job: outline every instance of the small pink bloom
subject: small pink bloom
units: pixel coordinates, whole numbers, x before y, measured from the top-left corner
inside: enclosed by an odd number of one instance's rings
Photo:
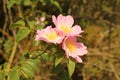
[[[66,36],[66,35],[73,35],[74,36],[74,35],[79,35],[81,32],[84,32],[81,30],[81,27],[77,25],[73,26],[74,20],[73,20],[73,17],[69,15],[68,16],[64,16],[61,14],[57,18],[54,15],[52,17],[53,22],[55,24],[56,28],[59,30],[60,33],[64,34]],[[72,26],[73,26],[73,27]]]
[[[42,16],[40,18],[41,23],[42,22],[44,22],[46,18]]]
[[[78,42],[77,41],[77,40],[75,36],[67,36],[64,40],[62,46],[62,47],[65,51],[67,58],[69,57],[69,56],[73,58],[78,62],[80,62],[78,63],[82,62],[81,58],[78,56],[82,56],[87,53],[87,52],[86,48],[87,50],[86,46],[83,45],[85,44]]]
[[[41,40],[45,41],[49,43],[55,43],[53,44],[59,43],[57,44],[61,43],[64,37],[58,34],[57,30],[56,29],[51,27],[52,26],[48,26],[47,28],[41,30],[37,30],[37,34],[35,40]]]

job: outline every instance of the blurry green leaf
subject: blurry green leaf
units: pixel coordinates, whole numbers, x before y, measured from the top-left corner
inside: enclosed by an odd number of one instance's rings
[[[25,27],[25,22],[22,20],[21,20],[17,21],[17,22],[10,25],[10,29],[12,30],[19,27]]]
[[[25,27],[21,29],[20,29],[17,34],[16,37],[16,41],[17,43],[27,36],[31,31],[29,28]]]
[[[19,7],[20,6],[22,2],[22,0],[17,0],[16,3]]]
[[[22,66],[21,69],[23,73],[24,71],[25,76],[26,74],[28,78],[32,78],[34,76],[34,72],[29,68],[27,67],[29,66]]]
[[[44,53],[43,55],[42,53],[42,58],[46,60],[47,61],[49,61],[50,57],[49,53]]]
[[[30,6],[32,2],[29,0],[24,0],[24,5],[26,6]]]
[[[53,68],[53,72],[56,74],[60,74],[58,73],[62,72],[63,68],[64,67],[60,64],[58,64],[57,66]]]
[[[56,1],[55,0],[53,4],[58,8],[61,13],[62,11],[60,4]]]
[[[44,6],[48,3],[47,2],[46,0],[40,0],[43,6]]]
[[[22,20],[20,20],[16,22],[16,24],[20,24],[21,26],[25,26],[25,22]]]
[[[25,63],[28,65],[34,70],[37,70],[38,68],[38,62],[40,61],[30,59]]]
[[[56,1],[54,0],[50,0],[51,4],[55,5],[59,10],[61,13],[62,11],[60,4]]]
[[[16,70],[13,70],[9,73],[8,78],[10,80],[20,80],[20,71]]]
[[[35,24],[35,21],[31,21],[27,20],[27,22],[29,26],[31,29],[34,28]]]
[[[67,65],[69,76],[70,78],[74,72],[75,68],[75,62],[73,62],[70,58]]]
[[[60,76],[60,80],[70,80],[67,72],[65,70],[61,72]]]
[[[1,71],[0,72],[0,80],[4,80],[5,74],[5,72]]]
[[[16,3],[16,0],[10,0],[7,5],[7,8],[10,9],[13,5],[14,4]]]
[[[56,66],[62,61],[63,57],[64,56],[60,57],[56,57],[55,62],[55,66]]]
[[[37,25],[36,28],[36,30],[41,29],[43,29],[43,26],[41,25]]]

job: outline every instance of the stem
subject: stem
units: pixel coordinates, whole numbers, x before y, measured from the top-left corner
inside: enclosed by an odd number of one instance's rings
[[[8,70],[9,70],[12,64],[15,54],[17,46],[17,43],[15,41],[12,52],[9,59],[9,63],[7,67]],[[8,72],[9,72],[10,71],[8,71]]]

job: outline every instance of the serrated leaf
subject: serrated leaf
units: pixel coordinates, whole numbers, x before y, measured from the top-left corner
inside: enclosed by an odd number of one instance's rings
[[[27,67],[26,66],[22,66],[21,69],[23,73],[24,71],[25,76],[26,74],[28,78],[32,78],[34,76],[34,72]]]
[[[73,62],[70,58],[67,64],[68,71],[69,75],[70,78],[74,72],[75,68],[75,62]]]
[[[4,80],[5,74],[5,72],[1,71],[0,72],[0,80]]]
[[[22,20],[20,20],[15,23],[11,24],[9,28],[12,30],[17,28],[20,27],[25,27],[25,22]]]
[[[10,72],[8,76],[8,80],[20,80],[20,71],[14,70]]]
[[[7,8],[10,9],[13,5],[14,4],[17,2],[14,0],[10,0],[7,5]]]
[[[63,57],[56,57],[55,62],[55,66],[57,66],[63,59]]]
[[[25,63],[30,66],[32,66],[30,67],[34,70],[37,70],[38,68],[38,64],[34,62],[36,61],[34,61],[30,59],[31,60],[29,60]]]
[[[21,29],[20,29],[17,34],[16,37],[16,41],[17,43],[27,36],[31,31],[29,28],[25,27]]]

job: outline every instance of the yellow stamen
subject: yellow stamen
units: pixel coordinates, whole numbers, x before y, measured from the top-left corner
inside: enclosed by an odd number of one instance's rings
[[[53,32],[46,34],[47,38],[51,40],[55,40],[58,36],[58,34],[54,32]]]
[[[75,50],[76,48],[76,47],[73,43],[69,42],[66,42],[66,45],[67,47],[71,52]]]
[[[61,29],[63,31],[66,33],[70,33],[71,32],[71,28],[69,27],[62,26]]]

